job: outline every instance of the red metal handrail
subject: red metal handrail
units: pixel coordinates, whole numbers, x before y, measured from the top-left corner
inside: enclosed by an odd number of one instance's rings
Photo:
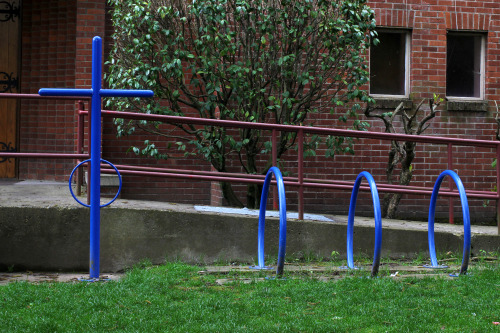
[[[41,96],[37,94],[30,94],[10,93],[0,93],[0,99],[23,99],[44,100],[72,100],[76,101],[81,100],[89,100],[91,99],[86,97],[72,96]]]
[[[454,145],[495,148],[500,145],[500,141],[478,140],[442,137],[418,135],[412,135],[376,132],[349,130],[318,127],[311,127],[292,125],[288,125],[265,123],[243,122],[238,121],[176,116],[159,115],[107,110],[102,110],[102,116],[107,117],[142,120],[160,121],[173,124],[183,124],[204,125],[224,127],[243,128],[259,129],[272,131],[273,129],[286,132],[298,132],[303,129],[304,133],[324,135],[331,135],[358,138],[364,138],[386,140],[403,140],[417,142],[444,144],[450,143]],[[79,113],[88,114],[88,111],[80,110]]]
[[[131,119],[144,120],[161,121],[174,124],[188,124],[240,128],[248,128],[266,130],[274,132],[279,131],[286,131],[298,133],[298,151],[302,151],[303,145],[303,133],[313,134],[385,140],[409,141],[447,145],[448,169],[453,170],[452,157],[452,149],[453,145],[465,146],[484,147],[496,149],[497,160],[500,161],[500,141],[462,139],[419,135],[420,136],[401,134],[347,130],[316,127],[305,127],[292,125],[240,122],[236,121],[187,117],[170,116],[103,110],[103,116]],[[500,235],[500,171],[498,163],[497,165],[497,192],[494,196],[490,191],[475,191],[468,196],[491,200],[493,196],[497,201],[497,222]],[[299,218],[303,218],[303,193],[304,187],[317,187],[314,185],[304,183],[303,176],[303,159],[301,153],[298,156],[298,184],[293,184],[299,186]],[[392,185],[392,190],[387,189],[383,186],[380,186],[381,191],[406,194],[429,194],[433,192],[428,189],[412,189],[408,187],[396,185]],[[454,224],[454,216],[452,198],[450,195],[449,204],[449,219],[450,223]],[[454,193],[453,196],[458,196],[458,192],[453,192],[453,182],[449,178],[448,189],[448,193]],[[326,185],[322,188],[331,188],[344,189],[343,185]],[[276,140],[274,134],[273,139],[273,161],[276,154]],[[443,191],[442,195],[447,196],[448,194]],[[366,186],[361,189],[367,190]]]
[[[273,144],[272,157],[276,164],[276,151],[277,131],[294,132],[298,134],[299,151],[302,151],[303,139],[304,134],[330,135],[357,138],[375,139],[388,141],[395,140],[438,144],[447,145],[448,161],[448,168],[452,170],[452,146],[469,146],[491,148],[495,149],[497,160],[500,161],[500,141],[475,140],[429,136],[360,131],[263,123],[254,123],[225,120],[158,115],[102,110],[102,117],[108,117],[130,119],[159,121],[172,124],[187,124],[239,128],[251,128],[271,131]],[[118,165],[119,173],[134,175],[183,178],[213,181],[223,181],[245,183],[262,183],[264,176],[232,173],[223,173],[211,171],[200,171]],[[314,188],[352,190],[352,182],[303,178],[303,161],[302,154],[298,154],[298,177],[284,177],[285,185],[299,187],[299,219],[303,219],[304,209],[303,192],[304,188]],[[24,153],[0,152],[0,157],[74,158],[79,160],[89,158],[89,154],[82,154],[84,135],[83,117],[88,116],[90,111],[84,110],[84,103],[80,102],[78,106],[78,131],[77,154],[37,153]],[[468,191],[468,196],[474,198],[497,200],[497,220],[500,235],[500,163],[497,163],[496,171],[497,177],[497,192],[485,191]],[[388,184],[377,184],[379,191],[393,193],[430,195],[433,190],[425,187],[407,186]],[[87,100],[86,98],[76,97],[44,97],[33,94],[0,94],[0,98],[67,100]],[[452,189],[451,182],[449,188],[441,190],[440,195],[451,197],[458,196],[458,192]],[[102,173],[109,173],[113,171],[104,165]],[[450,204],[450,221],[453,221],[453,208]],[[369,186],[362,186],[360,189],[369,190]]]
[[[239,128],[248,128],[272,131],[273,151],[272,149],[273,162],[276,158],[276,131],[298,132],[298,151],[302,151],[304,133],[312,134],[374,139],[389,141],[394,140],[439,144],[447,146],[448,162],[448,169],[453,169],[452,160],[452,146],[469,146],[491,148],[495,148],[497,159],[500,161],[500,141],[477,140],[429,136],[360,131],[314,127],[261,123],[254,123],[224,120],[160,115],[104,110],[102,116],[107,117],[142,120],[159,121],[172,124],[187,124]],[[125,172],[129,174],[196,179],[203,180],[220,180],[250,183],[262,182],[255,176],[242,174],[238,176],[230,175],[222,176],[216,172],[193,173],[193,171],[185,171],[181,172],[166,169],[159,171],[144,167],[140,170],[132,171],[130,166]],[[285,177],[285,185],[299,187],[299,219],[303,218],[304,209],[303,188],[322,188],[351,190],[353,183],[349,182],[308,179],[303,179],[303,160],[302,155],[298,153],[298,178],[294,179],[289,177]],[[472,198],[488,199],[497,201],[497,220],[500,235],[500,163],[496,167],[497,179],[497,192],[485,191],[468,191],[468,196]],[[431,195],[432,189],[423,187],[405,186],[390,184],[378,184],[378,188],[382,192]],[[458,192],[454,190],[450,181],[448,190],[444,189],[439,194],[450,197],[449,214],[451,223],[453,223],[453,206],[450,198],[458,196]],[[88,111],[80,110],[79,114],[88,114]],[[368,186],[362,186],[361,189],[368,190]]]

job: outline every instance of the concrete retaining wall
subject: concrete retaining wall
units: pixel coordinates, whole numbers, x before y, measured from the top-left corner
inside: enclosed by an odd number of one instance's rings
[[[253,261],[257,255],[257,218],[234,215],[221,215],[201,213],[194,211],[174,211],[138,209],[108,208],[101,210],[101,272],[116,272],[127,268],[145,259],[149,259],[154,263],[161,263],[168,259],[179,259],[186,262],[212,263],[216,261]],[[87,271],[89,251],[89,210],[84,208],[45,208],[1,207],[0,212],[0,269],[60,271]],[[335,250],[345,257],[347,227],[345,223],[309,222],[290,220],[288,224],[287,243],[287,256],[310,255],[328,257]],[[383,256],[409,257],[428,251],[427,230],[383,229]],[[374,244],[374,231],[372,227],[355,225],[354,252],[372,255]],[[461,235],[436,232],[435,238],[437,251],[453,251],[461,253],[463,240]],[[266,222],[266,254],[275,257],[277,253],[279,220],[270,218]],[[472,237],[473,252],[482,249],[488,251],[499,250],[499,236],[483,235]]]

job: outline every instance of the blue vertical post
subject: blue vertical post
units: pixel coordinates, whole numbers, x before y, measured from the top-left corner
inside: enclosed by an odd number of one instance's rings
[[[92,84],[91,89],[56,89],[44,88],[39,90],[40,96],[82,96],[91,97],[91,119],[92,119],[90,132],[91,140],[91,154],[90,165],[91,169],[90,180],[90,250],[89,271],[90,279],[99,279],[100,265],[100,191],[101,137],[101,97],[151,97],[155,94],[150,90],[131,90],[109,89],[102,89],[101,78],[102,80],[102,39],[97,36],[93,38],[92,47]]]
[[[101,172],[100,168],[101,148],[101,99],[99,93],[101,89],[102,66],[101,61],[102,43],[100,37],[93,38],[92,57],[92,87],[91,110],[91,132],[92,138],[91,142],[90,185],[90,246],[89,269],[90,279],[99,278],[100,264],[100,176]]]

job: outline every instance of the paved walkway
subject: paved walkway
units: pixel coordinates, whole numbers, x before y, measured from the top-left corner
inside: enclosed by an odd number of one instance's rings
[[[0,285],[16,282],[45,283],[51,283],[62,282],[67,283],[96,282],[94,281],[88,281],[88,274],[81,273],[29,272],[0,272]],[[329,281],[343,278],[350,269],[336,266],[326,263],[321,264],[286,264],[284,270],[285,277],[290,278],[299,278],[305,276],[312,276],[321,281]],[[250,269],[248,265],[241,265],[239,266],[203,266],[197,274],[204,275],[211,274],[220,277],[216,282],[221,285],[234,282],[250,283],[254,281],[263,281],[267,278],[262,277],[260,270]],[[449,268],[433,270],[419,266],[402,265],[397,263],[382,263],[380,267],[380,274],[391,274],[387,277],[394,278],[416,278],[432,277],[451,278],[449,274],[458,272],[460,267],[452,264]],[[125,273],[109,273],[100,275],[100,282],[117,281],[124,277]],[[363,265],[360,269],[368,274],[371,270],[371,265]],[[275,277],[275,270],[268,270],[265,275],[269,277]],[[260,277],[252,277],[252,275],[259,275]],[[223,277],[228,275],[233,277]]]
[[[74,283],[88,281],[88,274],[82,273],[28,272],[0,272],[0,285],[16,282],[45,283],[53,283],[57,282]],[[326,264],[319,265],[309,264],[300,265],[296,264],[286,264],[285,269],[285,275],[298,277],[306,275],[313,276],[323,281],[327,281],[344,277],[349,269]],[[446,269],[430,270],[421,266],[407,266],[394,263],[384,263],[380,266],[381,272],[385,271],[392,274],[389,276],[396,278],[421,276],[419,277],[438,276],[448,277],[448,273],[457,272],[460,268],[457,266],[452,266]],[[260,271],[254,269],[250,269],[246,264],[239,266],[205,266],[197,273],[201,275],[212,274],[222,277],[231,274],[236,274],[248,273],[243,276],[228,278],[218,278],[216,283],[223,284],[234,282],[238,280],[243,282],[247,281],[264,280],[265,278],[252,278],[251,275],[260,275]],[[119,280],[126,275],[122,273],[109,273],[100,275],[100,281],[103,282]],[[369,274],[372,266],[366,265],[360,268]],[[270,277],[275,276],[275,270],[270,270],[265,273]]]

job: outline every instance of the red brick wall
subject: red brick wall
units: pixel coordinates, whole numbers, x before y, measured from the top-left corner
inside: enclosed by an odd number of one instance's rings
[[[105,34],[105,1],[99,0],[78,0],[76,9],[77,13],[76,20],[76,40],[74,41],[77,51],[75,65],[76,78],[74,84],[76,88],[90,88],[91,85],[92,52],[92,40],[94,36],[99,36],[105,40],[107,37]]]
[[[413,99],[417,102],[424,98],[430,98],[434,92],[444,97],[446,93],[446,35],[449,30],[477,31],[487,33],[486,44],[486,66],[485,99],[489,105],[488,112],[468,111],[447,111],[446,101],[439,115],[431,122],[431,126],[425,134],[450,137],[490,140],[494,140],[496,127],[495,119],[496,109],[494,101],[498,101],[500,97],[499,75],[500,55],[499,43],[500,31],[500,4],[496,1],[425,1],[383,1],[373,0],[369,3],[374,10],[378,26],[404,28],[411,29],[410,89]],[[454,149],[453,169],[458,172],[467,190],[480,189],[484,190],[495,188],[496,176],[490,164],[496,156],[491,150],[477,149],[470,147],[459,147]],[[419,144],[417,156],[413,165],[415,170],[412,185],[423,186],[432,186],[437,175],[447,167],[445,149],[427,145]],[[387,160],[387,149],[365,149],[361,146],[356,155],[362,156],[363,165],[383,181],[385,164]],[[400,211],[404,216],[425,218],[429,198],[422,200],[406,198],[401,204]],[[479,220],[484,219],[494,219],[494,203],[490,203],[488,207],[483,207],[483,200],[471,200],[471,218]],[[381,124],[371,120],[373,126],[371,130],[382,131]],[[459,216],[460,206],[456,199],[455,210]],[[349,163],[343,162],[343,170],[349,170]],[[416,209],[415,203],[420,204],[423,209]],[[447,211],[446,205],[441,209]]]
[[[91,40],[96,35],[104,36],[104,25],[105,5],[104,1],[65,1],[45,0],[43,1],[24,1],[22,11],[23,20],[22,27],[22,74],[21,89],[23,93],[37,93],[40,88],[89,88],[91,84]],[[21,102],[20,121],[20,151],[28,152],[76,153],[77,128],[76,101],[41,101],[33,100]],[[75,164],[74,160],[22,159],[19,163],[19,178],[30,179],[66,180]]]
[[[423,2],[414,0],[400,1],[370,0],[369,4],[374,10],[378,26],[406,28],[412,29],[411,82],[411,91],[418,97],[435,93],[445,96],[446,55],[446,34],[448,30],[462,30],[487,32],[486,91],[485,99],[490,101],[490,106],[494,105],[493,101],[500,99],[498,82],[499,77],[500,53],[499,41],[500,35],[500,4],[496,0],[476,1],[466,1],[432,0]]]
[[[374,8],[378,26],[407,28],[412,30],[410,88],[414,101],[432,97],[433,93],[445,96],[446,54],[446,34],[448,30],[462,30],[481,31],[487,33],[485,99],[490,103],[488,112],[466,111],[446,111],[446,103],[425,134],[431,135],[492,140],[495,135],[495,102],[500,100],[499,70],[500,66],[500,4],[496,0],[486,1],[391,1],[371,0],[370,5]],[[90,83],[90,43],[93,36],[99,34],[104,37],[105,51],[109,49],[111,29],[109,15],[105,15],[105,1],[25,1],[23,13],[23,92],[35,92],[41,87],[88,87]],[[61,150],[73,152],[75,120],[74,103],[47,103],[23,102],[21,121],[21,147],[24,151]],[[339,155],[327,161],[319,150],[317,157],[306,159],[305,177],[353,181],[360,171],[366,170],[373,174],[377,182],[385,182],[385,172],[389,143],[370,140],[358,140],[355,146],[356,155]],[[190,181],[126,176],[124,180],[123,197],[209,204],[212,184],[204,182],[194,183]],[[110,120],[103,120],[103,157],[117,164],[126,163],[146,165],[163,165],[168,167],[210,170],[209,164],[196,159],[177,159],[166,162],[138,159],[126,151],[133,144],[141,144],[148,136],[140,135],[116,140],[114,126]],[[495,153],[489,150],[460,147],[454,149],[453,168],[459,173],[467,189],[493,189],[497,179],[490,165]],[[413,165],[414,173],[413,185],[431,187],[441,171],[447,168],[445,148],[419,143]],[[306,211],[345,214],[348,209],[350,191],[306,190]],[[29,161],[20,162],[20,178],[66,179],[74,163]],[[403,197],[400,210],[402,217],[426,219],[429,197]],[[491,202],[485,209],[481,200],[470,200],[472,220],[494,220],[495,210]],[[348,127],[337,121],[338,115],[318,115],[316,125],[331,127]],[[296,176],[296,155],[293,151],[288,154],[289,160],[281,163],[283,171]],[[357,205],[359,214],[371,214],[372,209],[370,200],[364,194]],[[296,189],[287,187],[289,210],[296,210]],[[446,216],[448,202],[439,200],[438,216]],[[381,123],[369,119],[373,131],[382,131]],[[455,210],[460,217],[460,203],[455,199]],[[245,186],[237,186],[243,199]],[[264,161],[269,156],[261,156]],[[238,171],[236,165],[231,170]]]
[[[75,1],[29,1],[23,1],[22,20],[22,57],[21,61],[22,71],[21,89],[22,93],[37,93],[41,87],[73,87],[76,77],[74,65],[76,52],[75,43],[68,42],[76,38],[76,20]],[[74,102],[62,102],[30,101],[26,100],[21,103],[20,120],[20,151],[25,152],[55,152],[68,153],[73,152],[73,143],[75,139]],[[19,163],[19,175],[21,179],[29,178],[58,180],[64,178],[70,169],[71,162],[59,160],[21,159]]]

